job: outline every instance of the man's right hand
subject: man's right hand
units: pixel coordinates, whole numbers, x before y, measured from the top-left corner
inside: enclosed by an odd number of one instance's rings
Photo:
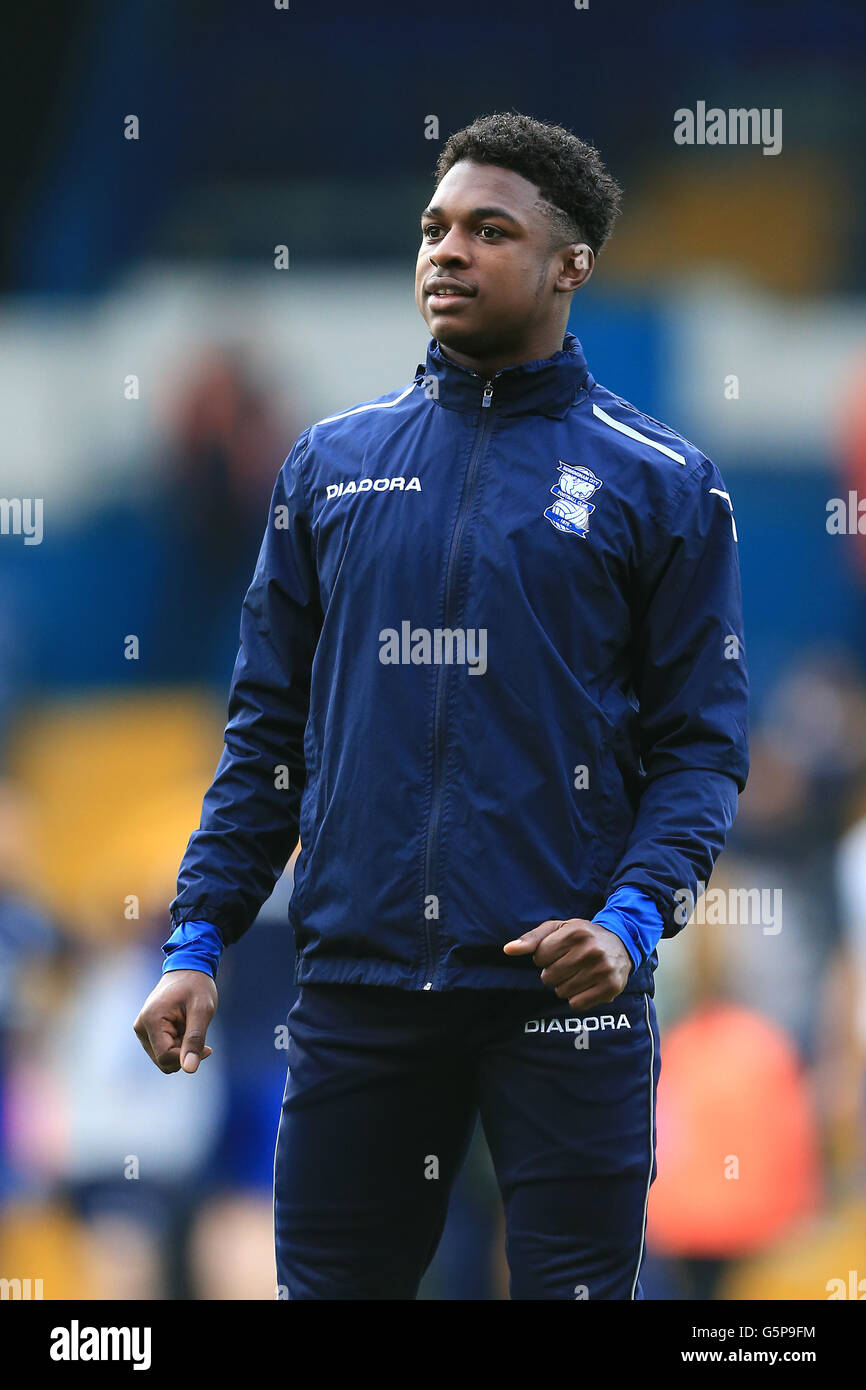
[[[176,970],[165,973],[147,999],[134,1024],[134,1031],[151,1060],[165,1073],[174,1073],[181,1069],[189,1073],[196,1072],[200,1062],[211,1055],[212,1050],[205,1042],[206,1032],[216,1011],[218,996],[215,982],[210,975],[198,970]]]

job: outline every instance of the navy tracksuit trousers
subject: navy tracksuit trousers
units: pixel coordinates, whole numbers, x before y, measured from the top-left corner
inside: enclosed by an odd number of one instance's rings
[[[275,1153],[274,1200],[278,1296],[293,1299],[412,1299],[442,1235],[450,1188],[464,1158],[479,1111],[504,1203],[512,1299],[639,1299],[648,1191],[655,1176],[655,1094],[661,1062],[654,1003],[647,994],[622,994],[615,1002],[577,1013],[554,995],[515,990],[453,990],[436,994],[365,985],[304,984],[289,1017],[289,1066]]]

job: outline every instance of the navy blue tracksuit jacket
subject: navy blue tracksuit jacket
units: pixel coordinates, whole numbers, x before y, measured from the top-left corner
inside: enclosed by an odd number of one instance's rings
[[[434,339],[409,385],[306,428],[281,469],[254,578],[245,600],[223,755],[181,867],[172,923],[210,922],[232,943],[249,927],[301,835],[290,914],[298,953],[297,980],[443,990],[455,987],[545,990],[532,959],[504,957],[501,946],[547,918],[592,917],[620,885],[632,885],[658,905],[668,937],[684,926],[697,882],[707,882],[747,776],[747,686],[735,522],[729,495],[717,468],[695,446],[594,382],[575,335],[551,359],[503,368],[488,381],[448,359]],[[652,989],[655,952],[629,978],[629,990]]]
[[[410,384],[305,429],[280,472],[255,574],[244,604],[224,752],[181,867],[169,968],[212,968],[208,932],[229,944],[248,928],[301,836],[291,906],[300,994],[289,1016],[289,1064],[274,1163],[276,1261],[279,1296],[295,1299],[412,1298],[441,1236],[450,1190],[480,1113],[504,1202],[513,1298],[639,1299],[647,1204],[655,1169],[655,1102],[660,1063],[652,985],[656,951],[641,952],[618,1000],[580,1013],[555,995],[530,957],[506,958],[502,945],[547,919],[603,916],[611,898],[635,895],[670,937],[686,923],[697,884],[708,880],[747,777],[747,690],[734,512],[720,472],[693,445],[594,382],[575,336],[550,359],[504,368],[487,380],[448,359],[434,340]]]

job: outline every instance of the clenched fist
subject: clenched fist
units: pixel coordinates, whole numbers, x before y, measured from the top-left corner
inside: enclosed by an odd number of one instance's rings
[[[553,987],[558,998],[567,999],[573,1009],[587,1008],[612,1001],[623,991],[633,967],[632,957],[620,938],[599,924],[588,920],[575,918],[564,921],[549,920],[505,945],[504,952],[513,956],[531,954],[535,964],[541,968],[541,981]]]
[[[167,971],[148,997],[133,1026],[137,1037],[155,1065],[165,1073],[174,1073],[181,1069],[189,1073],[196,1072],[200,1062],[212,1054],[212,1049],[205,1044],[206,1031],[216,1011],[218,996],[215,982],[209,974],[195,970]]]

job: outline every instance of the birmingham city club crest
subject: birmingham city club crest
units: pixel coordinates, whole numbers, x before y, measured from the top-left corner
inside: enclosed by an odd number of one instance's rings
[[[589,500],[603,483],[589,468],[558,460],[560,475],[558,482],[550,490],[557,500],[545,510],[544,515],[556,529],[585,538],[588,533],[589,519],[596,506]]]

